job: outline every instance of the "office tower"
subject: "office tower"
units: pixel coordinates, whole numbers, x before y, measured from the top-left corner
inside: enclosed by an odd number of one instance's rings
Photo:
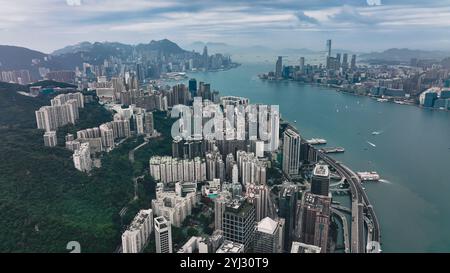
[[[301,74],[304,74],[305,70],[305,59],[306,58],[302,57],[300,59],[300,64],[299,69]]]
[[[153,113],[151,112],[145,112],[144,117],[144,133],[148,135],[153,135],[154,131],[154,124]]]
[[[330,215],[331,197],[315,195],[309,192],[306,192],[303,197],[300,209],[300,217],[299,221],[300,235],[300,242],[317,246],[321,248],[321,252],[326,253],[328,245],[328,236],[330,221]]]
[[[351,70],[355,70],[356,68],[356,55],[354,54],[352,55],[351,64]]]
[[[244,251],[248,251],[251,246],[254,237],[255,215],[255,210],[254,206],[248,203],[244,198],[241,198],[228,201],[225,206],[225,211],[223,215],[223,226],[224,238],[233,242],[240,243],[244,245]]]
[[[56,131],[47,131],[49,132],[45,132],[43,137],[44,139],[44,145],[48,147],[53,147],[57,146],[57,138]]]
[[[194,98],[196,96],[197,88],[197,80],[195,78],[191,78],[189,81],[188,85],[189,91],[191,95],[191,98]]]
[[[336,58],[335,68],[336,70],[340,69],[341,65],[341,54],[339,53],[337,53]]]
[[[216,252],[217,253],[244,253],[245,251],[245,245],[229,240],[225,240],[222,245],[220,245]]]
[[[300,162],[300,155],[301,139],[299,134],[295,131],[289,128],[284,132],[283,151],[282,171],[288,176],[297,175],[299,174]]]
[[[255,234],[254,246],[253,253],[282,253],[283,247],[282,248],[283,239],[282,241],[283,235],[282,224],[279,223],[279,221],[274,220],[269,217],[265,217],[265,218],[258,222],[256,227]]]
[[[285,219],[284,240],[283,245],[285,251],[289,251],[291,247],[291,244],[295,229],[296,223],[296,215],[297,201],[298,199],[297,194],[297,190],[298,192],[297,186],[291,183],[284,183],[280,191],[279,196],[279,211],[278,213],[280,217]]]
[[[331,57],[332,44],[332,40],[330,39],[326,41],[328,42],[326,44],[327,52],[327,57]]]
[[[154,220],[155,228],[156,250],[157,253],[172,253],[172,244],[171,223],[163,216],[159,216],[161,217],[156,217]]]
[[[203,51],[202,57],[203,61],[203,66],[206,70],[209,69],[209,63],[208,50],[206,45],[205,44]]]
[[[83,172],[89,172],[92,168],[92,161],[90,156],[90,152],[89,143],[82,143],[79,149],[74,152],[73,156],[73,160],[75,168]]]
[[[346,53],[344,53],[343,56],[342,69],[343,67],[344,72],[349,68],[348,59],[348,54]]]
[[[278,56],[278,58],[276,62],[275,77],[279,79],[280,78],[282,77],[282,71],[283,67],[282,62],[282,56]]]
[[[330,174],[328,166],[321,161],[320,161],[314,168],[311,180],[311,193],[318,195],[326,196],[330,195],[329,194]]]
[[[292,246],[290,253],[319,253],[321,252],[321,248],[317,246],[313,245],[310,245],[298,242],[294,242],[293,241]]]
[[[122,235],[122,253],[138,253],[142,251],[145,246],[152,231],[153,225],[153,218],[152,209],[146,210],[140,210],[126,230]]]

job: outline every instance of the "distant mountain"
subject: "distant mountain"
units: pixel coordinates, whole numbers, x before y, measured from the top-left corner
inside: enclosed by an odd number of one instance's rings
[[[73,45],[69,45],[63,48],[56,50],[55,51],[50,54],[52,55],[61,55],[71,53],[81,52],[90,50],[92,47],[92,43],[85,41],[87,42],[83,42]]]
[[[43,62],[47,56],[46,54],[38,51],[32,50],[26,48],[14,46],[0,45],[0,70],[11,70],[26,69],[30,69],[34,66],[36,66],[39,62]]]
[[[450,56],[450,52],[439,51],[435,51],[415,50],[404,48],[400,49],[396,48],[392,48],[381,52],[374,52],[360,55],[359,58],[367,61],[372,60],[396,62],[409,62],[412,58],[423,59],[441,60]]]
[[[166,56],[180,54],[193,54],[183,49],[173,42],[167,39],[157,41],[153,40],[147,44],[129,45],[116,42],[82,42],[75,45],[70,45],[60,49],[56,50],[50,54],[47,54],[21,47],[0,45],[0,71],[5,70],[15,70],[26,69],[30,71],[34,79],[39,79],[38,67],[44,67],[53,70],[72,70],[76,67],[80,67],[85,63],[96,65],[102,64],[104,60],[113,57],[122,59],[126,59],[136,51],[145,55],[148,53],[166,55]]]
[[[135,48],[136,50],[141,52],[143,51],[147,51],[158,52],[162,54],[183,54],[187,52],[187,51],[181,48],[175,43],[167,39],[157,41],[153,40],[148,44],[138,44]]]

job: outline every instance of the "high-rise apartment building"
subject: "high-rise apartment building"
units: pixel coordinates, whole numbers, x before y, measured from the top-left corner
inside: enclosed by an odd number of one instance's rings
[[[138,253],[142,251],[145,246],[152,231],[153,225],[153,214],[151,209],[146,210],[140,210],[126,230],[122,235],[122,253]]]
[[[79,149],[74,152],[73,156],[73,160],[75,168],[83,172],[89,172],[92,168],[92,161],[90,156],[90,152],[89,143],[82,143]]]
[[[172,239],[171,222],[164,217],[165,216],[159,216],[161,217],[156,217],[154,220],[155,233],[156,247],[156,252],[159,253],[172,253]]]
[[[44,145],[48,147],[53,147],[57,146],[57,138],[56,131],[47,131],[49,132],[45,132],[43,137],[44,139]]]

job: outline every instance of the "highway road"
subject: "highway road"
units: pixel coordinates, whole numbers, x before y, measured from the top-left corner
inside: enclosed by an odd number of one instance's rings
[[[362,253],[366,252],[366,245],[367,243],[364,237],[364,212],[367,211],[367,217],[372,223],[373,230],[372,231],[372,240],[380,244],[380,229],[378,220],[366,193],[362,187],[359,177],[349,168],[325,154],[317,150],[318,157],[337,171],[349,183],[350,187],[352,202],[351,215],[352,213],[351,238],[351,253]]]

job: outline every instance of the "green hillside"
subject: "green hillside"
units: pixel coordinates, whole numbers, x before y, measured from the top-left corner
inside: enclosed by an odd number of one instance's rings
[[[128,159],[128,152],[144,140],[140,138],[132,138],[123,143],[120,147],[102,157],[102,168],[94,170],[89,176],[74,169],[71,157],[72,153],[62,147],[49,148],[43,146],[42,131],[36,129],[34,111],[43,105],[49,104],[50,97],[32,98],[18,94],[16,90],[24,90],[24,86],[0,84],[0,210],[2,211],[0,219],[0,252],[68,252],[65,247],[69,241],[80,241],[82,252],[113,252],[120,243],[120,236],[123,228],[132,218],[138,209],[150,207],[150,196],[154,194],[154,183],[147,175],[139,185],[138,200],[130,203],[134,195],[133,177],[135,172],[139,173],[146,172],[148,157],[156,151],[161,152],[162,147],[170,150],[170,142],[162,138],[152,141],[139,152],[146,157],[138,156],[133,167]],[[80,112],[80,122],[75,126],[63,128],[70,131],[93,126],[110,117],[111,114],[95,102]],[[159,131],[169,127],[170,120],[165,118],[163,114],[155,114],[155,122]],[[121,221],[118,213],[124,206],[128,206],[128,212]]]

